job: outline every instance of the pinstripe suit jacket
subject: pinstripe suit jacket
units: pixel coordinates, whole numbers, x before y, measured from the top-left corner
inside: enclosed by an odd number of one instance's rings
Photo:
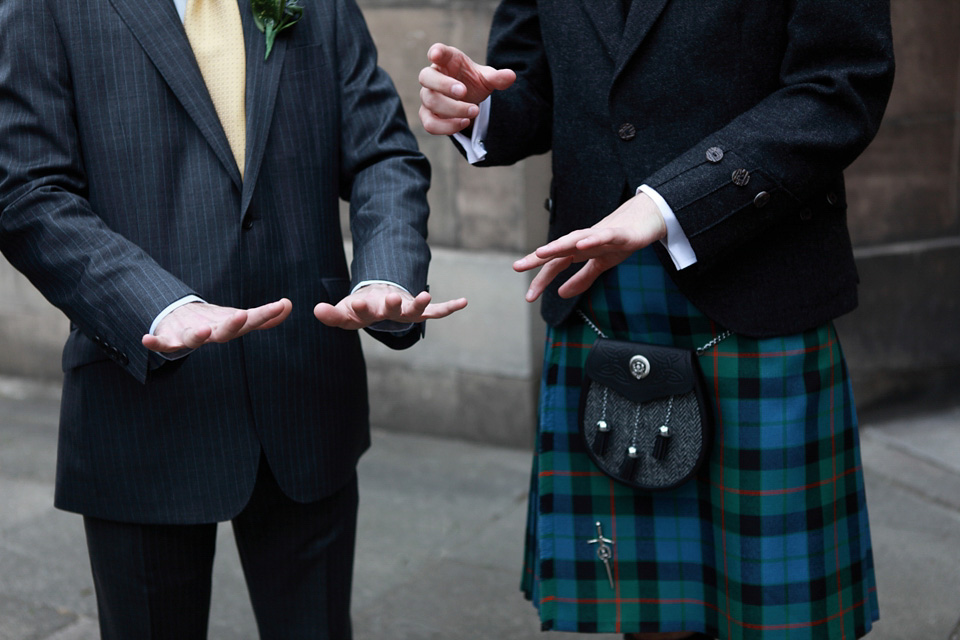
[[[166,0],[2,0],[0,16],[0,249],[72,322],[63,357],[64,379],[56,499],[60,508],[122,521],[188,523],[228,519],[238,513],[250,495],[262,446],[282,489],[296,500],[310,501],[331,493],[351,477],[358,457],[369,444],[365,371],[357,333],[325,328],[311,314],[316,302],[340,300],[351,288],[338,215],[338,196],[349,200],[354,247],[353,280],[386,279],[415,292],[425,289],[429,253],[425,243],[429,168],[409,130],[393,85],[376,64],[375,48],[354,0],[306,1],[303,20],[280,36],[268,60],[264,62],[264,39],[254,26],[248,2],[240,0],[247,59],[247,144],[245,177],[242,181],[172,1]],[[140,338],[160,310],[189,293],[213,303],[245,308],[287,296],[295,303],[293,313],[281,326],[221,345],[209,345],[168,365],[141,347]],[[414,343],[418,334],[378,337],[398,348]]]
[[[626,194],[646,182],[669,202],[699,259],[696,265],[678,272],[659,243],[652,245],[684,294],[709,317],[725,327],[754,337],[787,334],[816,326],[855,308],[857,277],[847,225],[843,169],[866,147],[878,128],[893,81],[889,0],[634,0],[625,20],[618,0],[503,0],[494,16],[487,63],[519,72],[513,88],[493,94],[491,127],[486,137],[487,165],[509,164],[533,153],[554,152],[550,237],[591,225],[616,208]],[[544,296],[543,315],[554,326],[564,320],[575,302],[556,295],[561,277]]]

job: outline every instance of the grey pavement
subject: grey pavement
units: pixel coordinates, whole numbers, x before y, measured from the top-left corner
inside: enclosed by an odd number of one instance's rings
[[[524,451],[375,430],[373,447],[360,464],[361,501],[353,612],[357,640],[415,640],[573,638],[574,634],[541,634],[534,610],[518,591],[529,455]],[[870,640],[960,640],[960,407],[931,409],[884,419],[875,416],[863,426],[862,442],[882,615]],[[58,394],[54,387],[0,377],[0,640],[91,640],[98,637],[95,599],[87,562],[81,518],[52,509]],[[257,635],[229,525],[219,529],[210,630],[210,640],[254,640]],[[597,635],[596,640],[617,640],[619,636]]]

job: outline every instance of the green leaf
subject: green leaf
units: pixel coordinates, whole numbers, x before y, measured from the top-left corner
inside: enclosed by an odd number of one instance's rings
[[[266,47],[265,60],[269,57],[277,34],[300,20],[303,12],[303,7],[299,4],[299,0],[250,0],[255,23],[258,29],[265,34],[265,43]]]
[[[267,60],[272,49],[275,38],[279,30],[272,19],[270,19],[265,22],[265,36],[266,50],[264,60]]]

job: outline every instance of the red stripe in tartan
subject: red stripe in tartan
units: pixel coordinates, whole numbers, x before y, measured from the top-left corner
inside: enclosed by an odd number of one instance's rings
[[[861,607],[867,603],[868,598],[864,598],[847,609],[818,620],[784,624],[768,625],[744,622],[722,612],[719,607],[712,603],[695,599],[673,599],[639,598],[630,599],[612,598],[604,599],[600,598],[590,599],[566,598],[555,596],[549,596],[540,600],[541,604],[548,602],[555,602],[575,604],[628,604],[687,604],[700,605],[713,610],[727,618],[729,623],[733,623],[740,627],[764,631],[803,628],[807,628],[825,624],[837,618],[842,617]],[[876,587],[870,587],[867,592],[871,593],[876,591]],[[619,619],[618,621],[618,634],[619,632]]]
[[[838,475],[818,482],[796,487],[790,487],[781,489],[761,490],[749,490],[726,487],[717,482],[711,482],[711,486],[721,491],[739,495],[764,496],[780,495],[799,492],[819,487],[834,482],[848,475],[856,473],[862,470],[862,464],[848,469]],[[552,470],[539,472],[538,477],[562,476],[569,477],[597,477],[606,475],[598,471],[563,471]]]
[[[717,352],[716,356],[731,358],[756,358],[779,357],[783,357],[815,353],[831,346],[832,346],[832,340],[825,344],[800,349],[772,352],[759,353],[745,352]]]
[[[725,487],[718,483],[711,483],[712,486],[722,491],[732,493],[739,495],[762,496],[780,495],[798,492],[819,487],[827,484],[834,483],[841,478],[859,471],[862,469],[862,465],[858,465],[830,478],[815,483],[811,483],[803,486],[780,489],[764,490],[752,490],[734,489]]]
[[[829,352],[830,358],[830,412],[831,452],[833,476],[837,479],[835,435],[835,401],[834,397],[835,381],[834,352],[832,347]],[[844,611],[843,607],[842,586],[840,575],[839,537],[837,517],[837,485],[834,481],[833,488],[834,535],[835,543],[835,554],[837,570],[837,590],[840,615],[842,620]],[[841,624],[841,640],[845,640],[845,629]],[[832,331],[828,343],[831,347],[834,343]]]
[[[593,344],[576,343],[564,342],[553,342],[551,346],[553,348],[563,347],[570,348],[582,348],[587,349],[592,348]]]
[[[724,570],[724,587],[726,610],[725,615],[727,619],[727,636],[732,636],[731,621],[732,617],[730,612],[731,602],[730,598],[726,527],[725,522],[726,517],[725,500],[727,495],[725,491],[720,495],[722,547]],[[712,349],[714,369],[715,398],[720,399],[719,384],[720,377],[718,369],[719,353],[716,346]],[[719,441],[723,442],[723,415],[719,400],[716,400],[716,423]],[[724,487],[724,451],[725,447],[721,447],[719,460],[720,474],[719,482]]]

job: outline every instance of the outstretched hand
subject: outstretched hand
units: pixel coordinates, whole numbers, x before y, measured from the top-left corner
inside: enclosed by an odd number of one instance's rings
[[[468,127],[479,112],[478,105],[494,91],[506,89],[517,79],[514,71],[505,69],[498,70],[485,65],[479,65],[457,48],[437,42],[429,48],[428,55],[431,65],[422,69],[419,75],[421,104],[418,114],[426,132],[436,135],[449,135],[459,132]]]
[[[283,322],[292,310],[292,302],[285,298],[278,301],[246,310],[220,306],[201,302],[192,302],[178,307],[160,321],[153,334],[143,335],[142,344],[151,351],[168,353],[188,349],[194,349],[208,343],[223,343],[243,335],[251,331],[273,328]]]
[[[336,304],[320,303],[314,308],[314,314],[320,322],[328,326],[351,330],[364,328],[382,321],[390,320],[402,323],[418,323],[426,320],[443,318],[465,307],[468,303],[464,297],[441,303],[432,303],[430,294],[424,291],[415,297],[403,290],[386,284],[377,283],[362,287]]]
[[[557,275],[574,263],[586,263],[558,289],[560,297],[569,298],[584,293],[603,272],[619,264],[636,251],[666,236],[666,225],[662,215],[653,200],[644,193],[639,193],[592,227],[574,231],[551,242],[515,262],[513,266],[516,271],[523,272],[542,267],[531,283],[525,298],[529,302],[533,302],[542,294]]]

